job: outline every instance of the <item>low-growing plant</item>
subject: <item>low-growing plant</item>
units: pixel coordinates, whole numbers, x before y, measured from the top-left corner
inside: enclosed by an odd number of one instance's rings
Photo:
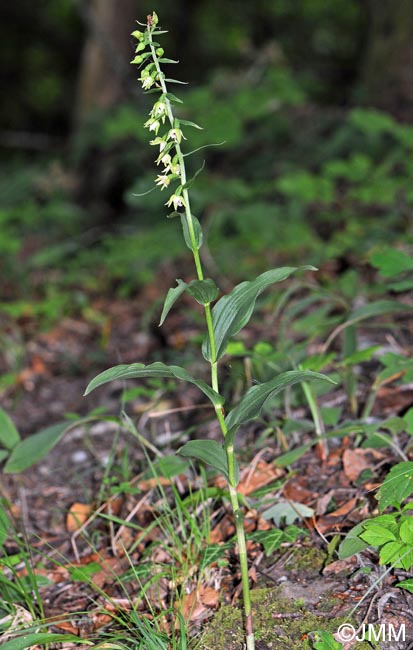
[[[413,493],[413,461],[404,461],[393,466],[377,493],[379,515],[358,524],[348,533],[339,550],[340,558],[345,558],[360,552],[369,546],[378,549],[380,564],[388,566],[387,573],[394,568],[399,568],[409,571],[413,565],[413,521],[412,516],[413,502],[408,500]],[[396,585],[413,593],[413,579],[409,578],[400,582]],[[392,508],[392,512],[384,513],[388,508]]]
[[[293,370],[283,372],[262,383],[249,388],[235,407],[226,412],[219,384],[218,366],[226,351],[228,342],[250,321],[258,296],[267,288],[287,278],[297,271],[317,270],[310,266],[277,268],[263,273],[253,280],[243,282],[218,300],[212,309],[211,304],[217,300],[220,290],[213,280],[205,277],[199,251],[203,238],[202,228],[198,219],[192,214],[189,190],[202,168],[188,179],[185,160],[192,152],[184,153],[182,145],[186,139],[183,130],[187,127],[199,129],[198,124],[176,117],[176,105],[183,102],[169,90],[169,84],[181,83],[166,76],[161,66],[176,62],[165,57],[163,48],[156,39],[165,33],[159,26],[156,12],[148,16],[143,31],[134,31],[133,36],[137,39],[136,56],[132,62],[141,68],[140,80],[145,91],[156,94],[156,99],[145,126],[154,137],[149,144],[158,148],[157,165],[164,166],[154,182],[161,190],[174,188],[165,204],[173,210],[169,217],[181,222],[185,243],[192,253],[197,278],[187,283],[178,278],[176,287],[170,289],[166,297],[160,321],[161,326],[176,300],[186,291],[204,310],[207,335],[202,347],[203,358],[209,363],[211,377],[210,384],[193,376],[183,367],[156,362],[149,365],[137,363],[112,367],[94,378],[87,387],[85,394],[110,381],[151,377],[161,377],[181,380],[195,385],[212,404],[222,436],[221,443],[214,440],[190,440],[178,451],[181,456],[194,458],[208,464],[226,478],[229,498],[234,515],[242,581],[247,650],[253,650],[255,646],[250,597],[247,554],[242,512],[237,491],[239,472],[234,450],[238,428],[257,417],[268,399],[294,384],[313,379],[328,379],[323,375],[311,371]]]

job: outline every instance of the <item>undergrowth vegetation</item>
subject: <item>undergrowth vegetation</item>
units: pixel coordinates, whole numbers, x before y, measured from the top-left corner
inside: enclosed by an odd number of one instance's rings
[[[114,416],[99,408],[82,418],[76,414],[23,438],[7,412],[0,408],[0,454],[5,480],[32,467],[72,435],[78,435],[94,450],[93,427],[102,426],[113,435],[113,445],[100,467],[100,484],[89,505],[74,502],[65,524],[71,535],[70,559],[26,531],[5,491],[0,512],[0,639],[6,650],[17,650],[54,642],[81,643],[96,648],[202,650],[202,625],[230,592],[243,593],[246,648],[255,648],[249,589],[260,556],[268,559],[313,543],[317,531],[328,563],[372,552],[385,569],[366,589],[358,608],[390,573],[394,585],[413,593],[412,460],[413,410],[409,393],[413,381],[411,289],[413,285],[412,174],[413,127],[401,124],[388,114],[367,108],[320,110],[304,82],[269,48],[252,68],[238,75],[220,69],[206,86],[179,89],[183,103],[171,91],[162,67],[170,64],[156,38],[163,36],[155,13],[149,15],[143,32],[135,31],[140,79],[149,104],[123,105],[107,114],[96,115],[72,141],[69,164],[40,158],[22,174],[20,166],[10,163],[0,216],[0,271],[6,280],[1,287],[5,319],[0,385],[2,395],[19,383],[24,356],[23,343],[14,332],[32,322],[46,330],[65,317],[77,317],[98,327],[102,362],[110,332],[101,297],[130,298],[172,272],[185,278],[170,289],[164,302],[156,291],[154,304],[145,305],[141,329],[152,330],[159,319],[166,336],[177,313],[178,344],[154,352],[153,364],[129,363],[112,367],[91,380],[86,393],[113,381],[121,404]],[[331,489],[320,516],[320,503],[289,487],[313,449],[322,469],[339,456],[358,496],[349,502],[350,519],[341,525],[319,528],[313,522],[341,510]],[[58,575],[88,593],[85,609],[75,613],[92,623],[80,640],[69,615],[48,617],[44,599]],[[341,640],[320,626],[293,647],[323,650],[341,647]],[[139,449],[139,461],[127,446],[119,455],[119,441],[125,437]],[[182,250],[182,236],[195,264],[196,279],[191,281],[188,256]],[[186,383],[178,407],[172,399],[178,380]],[[166,442],[162,442],[155,422],[165,420]],[[256,325],[248,325],[255,306],[261,317]],[[101,206],[112,220],[109,228],[100,215]],[[112,206],[105,195],[109,185],[116,198]],[[199,344],[211,377],[200,365]],[[154,189],[153,151],[159,171]],[[181,415],[174,437],[169,429]],[[161,221],[167,203],[170,219]],[[390,408],[381,406],[390,392]],[[123,381],[143,378],[137,386]],[[360,471],[350,470],[357,457]]]

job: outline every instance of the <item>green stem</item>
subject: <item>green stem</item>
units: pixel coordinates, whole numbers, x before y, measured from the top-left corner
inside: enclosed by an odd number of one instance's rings
[[[238,497],[236,489],[237,479],[235,472],[235,461],[233,445],[229,444],[226,449],[228,466],[229,488],[230,500],[234,515],[239,553],[242,582],[246,637],[246,650],[255,650],[255,644],[252,619],[245,532],[243,522],[243,514],[239,506]],[[201,282],[204,278],[202,265],[199,253],[190,205],[190,200],[188,191],[185,187],[187,180],[184,158],[179,142],[175,142],[174,146],[178,158],[181,184],[183,188],[182,193],[185,205],[185,214],[197,276]],[[210,303],[206,303],[204,308],[211,354],[211,383],[214,390],[219,394],[218,366],[216,344]],[[157,72],[166,107],[167,116],[172,128],[174,128],[175,122],[171,104],[167,96],[167,88],[164,76],[161,70],[155,48],[152,41],[152,29],[148,27],[150,49]],[[228,432],[222,408],[216,407],[216,414],[224,439]]]
[[[244,526],[244,519],[243,514],[239,507],[238,497],[237,492],[235,487],[229,485],[229,491],[231,503],[234,514],[237,538],[240,565],[241,571],[243,594],[243,601],[245,621],[246,642],[247,650],[255,650],[255,645],[253,626],[249,583],[247,553]]]

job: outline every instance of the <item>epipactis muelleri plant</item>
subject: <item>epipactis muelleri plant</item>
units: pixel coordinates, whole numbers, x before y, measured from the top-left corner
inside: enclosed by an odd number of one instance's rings
[[[255,648],[248,574],[248,566],[242,510],[239,505],[237,490],[239,471],[234,452],[235,435],[240,426],[259,416],[267,400],[287,387],[313,378],[326,379],[324,375],[308,371],[291,370],[278,375],[266,382],[250,387],[235,407],[225,412],[219,385],[218,364],[224,355],[230,338],[237,334],[250,320],[258,296],[266,288],[287,278],[297,270],[317,270],[311,266],[277,268],[266,272],[253,280],[243,282],[218,300],[219,289],[213,280],[204,276],[199,250],[202,245],[203,234],[199,220],[192,214],[189,190],[198,173],[191,179],[187,178],[185,158],[194,152],[183,153],[184,127],[200,128],[194,123],[178,118],[175,114],[175,106],[183,102],[168,90],[168,86],[179,82],[166,76],[161,66],[177,62],[164,57],[163,49],[156,39],[166,32],[159,28],[158,16],[154,13],[148,16],[143,31],[134,31],[132,35],[137,39],[136,55],[132,62],[140,67],[140,81],[144,90],[157,95],[145,126],[154,137],[149,143],[157,149],[156,163],[161,169],[155,180],[156,185],[170,193],[165,204],[174,210],[169,216],[180,218],[185,242],[192,253],[197,277],[189,283],[177,279],[177,286],[170,289],[166,297],[160,321],[161,326],[175,302],[185,291],[203,306],[207,333],[202,348],[202,354],[210,369],[210,383],[194,377],[183,367],[156,362],[149,365],[137,363],[112,367],[95,377],[88,385],[85,394],[110,381],[151,377],[172,378],[195,384],[212,404],[222,435],[221,441],[209,440],[191,440],[178,450],[180,455],[197,459],[209,465],[224,476],[228,485],[228,494],[234,516],[242,581],[246,639],[247,650]]]

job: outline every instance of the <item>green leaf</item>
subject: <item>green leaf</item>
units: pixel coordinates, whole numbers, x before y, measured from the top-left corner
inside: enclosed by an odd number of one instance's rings
[[[413,544],[413,517],[408,519],[404,520],[400,526],[399,534],[401,540],[407,544]]]
[[[199,304],[204,305],[208,304],[216,299],[218,295],[219,290],[215,283],[212,279],[208,278],[202,281],[194,280],[189,283],[186,288],[187,291]]]
[[[182,187],[182,189],[189,189],[198,176],[203,170],[205,166],[205,161],[203,161],[203,163],[201,166],[195,173]]]
[[[313,645],[316,650],[342,650],[343,647],[341,643],[335,640],[333,635],[329,632],[325,631],[315,631],[316,639]]]
[[[9,530],[11,526],[11,523],[8,517],[4,508],[4,504],[3,503],[1,508],[0,506],[0,548],[2,547],[7,539]]]
[[[187,457],[193,457],[209,465],[225,476],[225,477],[229,483],[229,477],[227,455],[222,445],[213,440],[193,440],[195,441],[190,441],[178,450],[178,454]],[[238,483],[238,468],[236,464],[236,480]]]
[[[203,235],[201,225],[198,219],[192,214],[192,220],[194,228],[195,238],[195,244],[197,250],[202,246],[203,239]],[[192,251],[193,249],[192,243],[188,226],[187,220],[185,214],[180,214],[183,232],[185,242],[188,248]]]
[[[380,550],[379,556],[380,560],[380,564],[384,565],[387,564],[392,564],[400,566],[398,561],[403,554],[404,545],[399,542],[394,541],[390,541],[383,546]]]
[[[161,362],[156,362],[149,365],[141,364],[143,363],[124,364],[113,367],[101,373],[92,380],[88,385],[84,394],[87,395],[98,387],[112,381],[150,377],[169,378],[175,378],[192,383],[198,387],[208,398],[215,406],[222,406],[224,402],[224,398],[217,393],[203,381],[194,379],[186,370],[178,366],[169,366]]]
[[[374,522],[367,522],[364,531],[360,534],[360,538],[366,542],[370,545],[375,547],[380,546],[388,542],[397,540],[395,536],[390,530],[383,526]]]
[[[160,476],[170,479],[178,475],[182,474],[188,469],[189,461],[187,461],[174,455],[167,455],[161,457],[152,464],[150,475],[155,477]]]
[[[169,92],[165,94],[165,98],[166,96],[170,101],[183,104],[182,103],[184,102],[174,94]]]
[[[14,447],[4,468],[4,473],[16,473],[21,472],[36,463],[52,449],[68,430],[81,423],[82,420],[75,422],[65,422],[53,425],[27,438],[19,443]]]
[[[287,467],[303,456],[311,447],[314,443],[307,443],[307,444],[300,446],[289,451],[277,457],[274,464],[278,467]]]
[[[254,281],[245,281],[238,285],[228,294],[222,297],[215,306],[212,313],[216,347],[216,358],[212,360],[209,340],[204,341],[203,354],[206,360],[214,362],[224,355],[229,339],[240,331],[249,321],[253,312],[257,297],[268,287],[273,284],[284,280],[297,270],[317,270],[313,266],[303,266],[298,269],[297,267],[285,267],[271,270],[259,275]]]
[[[413,270],[413,258],[402,251],[388,247],[374,252],[370,257],[370,261],[372,265],[379,269],[381,275],[387,277],[393,277],[407,271]]]
[[[33,633],[16,637],[2,644],[3,650],[23,650],[34,646],[59,642],[67,642],[91,645],[94,643],[70,634],[59,634],[37,633]]]
[[[340,545],[339,550],[339,559],[345,559],[354,555],[358,553],[367,548],[369,544],[360,538],[360,534],[364,531],[364,522],[362,522],[353,527],[346,536],[346,537]]]
[[[187,125],[185,126],[190,126],[199,130],[203,130],[203,127],[202,127],[195,123],[191,121],[180,119],[180,124]]]
[[[272,380],[250,387],[239,403],[228,415],[225,420],[229,430],[237,427],[246,422],[259,416],[266,400],[292,385],[297,383],[314,379],[320,379],[335,383],[323,374],[307,371],[298,370],[284,372]]]
[[[386,507],[391,506],[399,507],[401,503],[413,493],[413,461],[404,461],[394,466],[390,471],[378,492],[377,496],[380,511],[383,511]]]
[[[295,520],[314,516],[315,511],[311,508],[303,504],[292,501],[281,501],[262,513],[263,518],[267,520],[272,518],[278,527],[284,518],[286,524],[292,524]]]
[[[223,544],[210,544],[202,551],[200,563],[200,573],[207,567],[216,562],[223,557],[228,550],[232,548],[232,543],[228,542]]]
[[[187,287],[187,284],[183,281],[177,278],[178,287],[170,288],[167,294],[164,304],[159,325],[162,326],[170,310],[178,298],[180,297]]]
[[[9,450],[13,449],[14,446],[20,442],[21,439],[19,434],[12,421],[6,412],[0,407],[0,444],[4,447]]]
[[[405,589],[411,593],[413,593],[413,578],[409,578],[400,582],[395,585],[396,587],[400,587],[404,589]]]

